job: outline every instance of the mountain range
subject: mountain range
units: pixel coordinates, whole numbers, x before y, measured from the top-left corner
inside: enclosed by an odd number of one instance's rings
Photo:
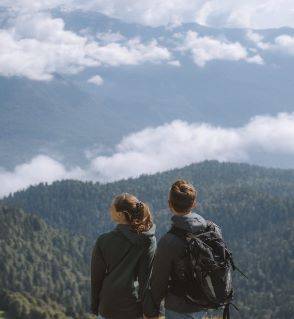
[[[294,61],[290,49],[275,48],[275,41],[280,36],[293,36],[294,30],[290,28],[259,30],[254,33],[245,29],[210,28],[191,23],[173,27],[150,27],[132,23],[128,23],[94,12],[54,10],[52,19],[62,19],[65,30],[96,41],[107,48],[129,46],[129,50],[137,59],[141,53],[146,62],[128,62],[129,57],[120,56],[124,51],[119,51],[118,57],[106,56],[109,65],[104,64],[86,69],[76,74],[68,74],[56,71],[50,81],[33,80],[25,77],[0,77],[0,105],[1,109],[0,126],[0,165],[9,170],[39,154],[49,155],[67,165],[85,165],[87,161],[86,151],[93,150],[99,155],[112,154],[115,146],[125,136],[148,127],[154,127],[176,120],[183,120],[189,123],[208,123],[212,125],[224,127],[242,127],[253,117],[259,115],[269,115],[274,116],[282,112],[293,112],[293,74]],[[215,54],[211,60],[201,60],[197,41],[208,42],[211,46],[220,44],[224,45],[223,49],[241,51],[241,55],[236,57],[230,54],[218,57],[213,48],[207,47],[207,54]],[[282,154],[268,158],[257,151],[253,162],[284,167],[291,167],[292,159]],[[98,86],[87,81],[98,73],[103,80],[103,84]],[[3,29],[8,28],[10,20],[0,15],[0,23]],[[156,59],[154,51],[162,55],[163,62]],[[28,31],[27,37],[33,37],[33,31]],[[117,66],[112,58],[120,59]],[[189,44],[187,38],[190,34]]]

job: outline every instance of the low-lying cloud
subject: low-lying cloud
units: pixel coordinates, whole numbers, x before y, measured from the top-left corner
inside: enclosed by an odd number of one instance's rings
[[[130,177],[136,177],[142,174],[151,174],[183,166],[200,161],[216,159],[222,161],[253,162],[256,152],[271,155],[281,154],[294,156],[294,113],[281,113],[276,116],[259,116],[252,118],[245,126],[234,128],[227,128],[215,126],[205,123],[189,123],[177,120],[154,128],[147,128],[141,131],[126,136],[115,148],[111,156],[96,156],[91,154],[89,165],[85,168],[76,167],[72,168],[67,168],[61,163],[47,156],[39,155],[29,162],[18,166],[12,171],[0,170],[0,197],[15,191],[37,183],[71,178],[83,180],[91,180],[103,182],[109,182]]]
[[[98,75],[96,75],[94,76],[90,78],[89,78],[87,82],[90,83],[91,83],[97,86],[101,86],[102,85],[104,81],[102,77]]]
[[[232,42],[225,40],[220,40],[214,37],[206,36],[201,37],[197,33],[192,31],[188,31],[184,38],[182,43],[179,48],[183,53],[187,51],[191,53],[194,63],[201,67],[205,66],[206,63],[213,60],[217,60],[238,61],[242,60],[246,62],[259,64],[263,64],[263,59],[258,55],[249,55],[248,50],[238,42]]]
[[[23,189],[31,185],[37,184],[42,182],[46,182],[50,183],[56,180],[67,179],[80,179],[84,177],[85,172],[79,168],[69,169],[68,170],[59,162],[47,156],[42,155],[38,155],[30,161],[26,163],[16,166],[13,171],[8,171],[0,168],[0,179],[1,183],[0,190],[0,197],[16,191],[17,190]]]
[[[275,37],[272,42],[265,41],[263,36],[260,33],[249,30],[246,35],[247,35],[247,39],[254,43],[256,47],[263,51],[267,51],[278,52],[285,55],[294,56],[294,36],[286,34],[281,34]]]
[[[159,45],[155,39],[143,44],[139,38],[127,39],[122,43],[114,42],[101,43],[75,33],[65,29],[65,25],[63,20],[59,18],[54,18],[48,13],[41,12],[27,13],[21,12],[16,17],[11,20],[11,26],[5,29],[0,29],[0,75],[9,76],[22,76],[34,80],[51,80],[55,73],[74,74],[79,72],[88,67],[96,67],[102,65],[114,66],[127,65],[139,65],[147,62],[157,63],[171,60],[171,54],[168,49]]]

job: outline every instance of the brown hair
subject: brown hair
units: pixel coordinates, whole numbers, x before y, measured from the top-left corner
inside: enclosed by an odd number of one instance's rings
[[[151,213],[148,205],[140,201],[133,195],[126,193],[122,193],[124,194],[119,195],[114,198],[113,204],[117,212],[122,212],[125,216],[126,219],[129,223],[133,231],[140,233],[147,231],[151,228],[153,224],[152,219]]]
[[[193,185],[184,180],[177,180],[171,187],[169,195],[169,202],[172,207],[176,212],[181,213],[185,213],[191,210],[195,204],[197,196],[197,192]]]

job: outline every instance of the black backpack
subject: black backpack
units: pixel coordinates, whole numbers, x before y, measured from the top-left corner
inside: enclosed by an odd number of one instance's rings
[[[230,319],[229,306],[233,298],[232,271],[237,269],[233,263],[232,254],[228,249],[214,223],[208,221],[208,225],[204,232],[197,234],[192,234],[179,228],[173,227],[169,232],[184,240],[186,244],[185,253],[181,259],[175,262],[171,277],[171,292],[196,304],[202,309],[217,309],[224,306],[223,319]]]

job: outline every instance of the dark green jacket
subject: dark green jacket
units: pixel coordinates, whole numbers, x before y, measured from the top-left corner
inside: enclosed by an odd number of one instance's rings
[[[129,225],[119,225],[112,231],[102,235],[98,238],[93,250],[91,266],[91,286],[92,298],[91,307],[94,314],[99,314],[106,318],[117,319],[134,319],[142,316],[142,300],[145,289],[148,284],[154,256],[156,248],[155,229],[155,225],[147,232],[140,234],[135,233],[131,230]]]

